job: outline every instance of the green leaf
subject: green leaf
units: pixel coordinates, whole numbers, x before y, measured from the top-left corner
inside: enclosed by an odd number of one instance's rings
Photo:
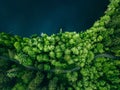
[[[55,58],[55,54],[52,50],[50,53],[49,51],[49,55],[51,58]]]
[[[20,42],[16,42],[15,41],[14,46],[17,50],[18,51],[22,50],[21,49],[21,45]]]
[[[59,60],[62,56],[63,55],[62,52],[58,52],[57,51],[56,56]]]
[[[50,69],[50,66],[45,64],[44,66],[44,70],[47,71],[51,70]]]

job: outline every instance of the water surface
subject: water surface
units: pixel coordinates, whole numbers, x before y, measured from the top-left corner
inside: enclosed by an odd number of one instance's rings
[[[40,34],[43,32],[44,33],[51,34],[59,32],[59,29],[63,27],[63,31],[76,31],[78,32],[82,30],[86,30],[87,28],[91,27],[94,22],[101,16],[104,15],[104,11],[106,10],[108,4],[108,0],[0,0],[0,32],[4,31],[9,33],[16,34],[23,36],[28,36],[35,33]]]

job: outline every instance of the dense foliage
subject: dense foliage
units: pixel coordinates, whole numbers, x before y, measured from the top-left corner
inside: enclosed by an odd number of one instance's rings
[[[120,35],[119,37],[120,31],[120,0],[110,0],[110,4],[109,4],[104,16],[99,19],[101,20],[96,21],[92,27],[84,32],[77,33],[75,32],[62,32],[62,28],[59,33],[49,36],[46,34],[41,34],[41,36],[38,35],[34,35],[30,37],[21,37],[16,35],[12,35],[4,33],[5,32],[0,33],[0,90],[120,90]]]

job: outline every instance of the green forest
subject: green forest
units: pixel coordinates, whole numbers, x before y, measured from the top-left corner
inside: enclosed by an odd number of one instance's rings
[[[79,33],[75,32],[64,32],[60,29],[59,33],[50,35],[43,33],[40,35],[35,34],[29,37],[23,37],[3,32],[0,32],[0,90],[120,90],[120,0],[109,0],[110,2],[103,16],[98,19],[93,25],[92,27],[85,31],[80,31]]]

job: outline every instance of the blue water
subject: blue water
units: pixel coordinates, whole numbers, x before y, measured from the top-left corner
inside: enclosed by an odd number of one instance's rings
[[[51,34],[59,32],[59,28],[63,28],[63,31],[76,31],[78,32],[82,30],[86,30],[87,28],[91,27],[94,22],[101,16],[104,15],[104,11],[105,11],[109,2],[107,1],[109,0],[0,0],[0,32],[4,31],[4,32],[21,35],[22,36],[27,36],[31,35],[35,33],[39,34],[44,33]]]

